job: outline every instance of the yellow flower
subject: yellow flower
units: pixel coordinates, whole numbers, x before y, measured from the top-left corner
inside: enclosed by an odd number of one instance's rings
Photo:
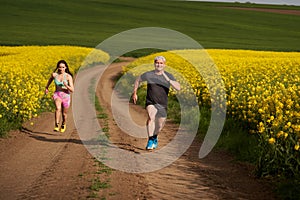
[[[271,138],[268,140],[269,144],[274,144],[276,140],[274,139],[276,138],[271,137],[273,138]]]
[[[299,144],[296,144],[294,147],[295,150],[298,151],[300,147]]]
[[[283,131],[279,131],[276,136],[277,136],[278,139],[280,137],[285,134],[284,133]]]

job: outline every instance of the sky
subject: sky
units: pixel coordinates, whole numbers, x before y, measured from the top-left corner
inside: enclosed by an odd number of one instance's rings
[[[203,1],[220,2],[238,2],[243,3],[248,2],[260,4],[267,4],[284,5],[293,5],[300,6],[300,0],[191,0],[194,1]]]

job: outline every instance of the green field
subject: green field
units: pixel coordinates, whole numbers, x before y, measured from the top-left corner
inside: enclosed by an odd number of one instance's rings
[[[226,6],[244,6],[251,7],[259,5],[241,3],[219,3],[149,0],[117,0],[113,1],[107,0],[67,0],[63,1],[59,0],[48,1],[30,0],[21,0],[15,1],[5,0],[1,0],[0,15],[0,24],[1,28],[0,35],[0,45],[52,45],[61,44],[94,47],[107,38],[123,31],[140,27],[160,27],[172,29],[183,33],[191,37],[196,40],[205,48],[247,49],[262,50],[289,51],[300,51],[300,16],[250,11],[235,10],[221,7]],[[258,7],[269,7],[285,9],[300,9],[300,6],[271,6],[261,5]]]

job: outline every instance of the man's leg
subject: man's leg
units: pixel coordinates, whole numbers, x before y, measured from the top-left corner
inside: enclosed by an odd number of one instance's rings
[[[156,124],[155,123],[156,116],[157,110],[154,105],[148,105],[146,108],[148,114],[147,127],[148,136],[151,137],[153,136],[156,128],[155,127]]]
[[[166,110],[164,109],[160,109],[159,111],[158,109],[157,117],[155,123],[156,123],[155,128],[153,139],[154,147],[154,149],[158,147],[158,135],[159,133],[162,129],[165,123],[166,119]]]
[[[165,123],[166,119],[166,117],[159,117],[158,119],[157,117],[155,128],[154,135],[158,135],[159,133],[162,129]]]
[[[154,136],[155,128],[155,121],[157,110],[153,105],[148,105],[146,108],[148,115],[147,126],[148,138],[149,136],[148,142],[146,148],[146,149],[150,150],[155,148],[153,134]]]

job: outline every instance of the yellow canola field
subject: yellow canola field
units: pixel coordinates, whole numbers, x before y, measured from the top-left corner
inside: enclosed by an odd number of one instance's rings
[[[12,47],[0,46],[0,66],[1,70],[0,83],[0,118],[5,118],[9,120],[19,120],[23,121],[37,115],[40,111],[49,109],[50,104],[52,104],[51,95],[45,96],[44,93],[45,86],[52,72],[55,70],[57,62],[62,59],[66,61],[72,73],[76,72],[81,65],[85,58],[93,49],[91,48],[68,46],[28,46]],[[103,52],[98,55],[97,61],[101,62],[105,62],[109,60],[109,55]],[[51,94],[54,90],[54,84],[52,83],[49,89]]]
[[[246,122],[245,128],[249,129],[249,133],[258,133],[264,141],[270,144],[278,144],[288,140],[288,151],[299,150],[300,126],[300,53],[294,52],[274,52],[262,51],[240,50],[223,50],[209,49],[207,52],[221,75],[225,88],[226,95],[225,99],[227,111],[227,115],[241,121]],[[217,79],[212,72],[206,83],[200,74],[192,64],[178,55],[182,55],[189,60],[197,60],[196,57],[203,55],[202,50],[180,50],[178,51],[159,53],[142,58],[129,65],[124,67],[124,72],[132,73],[135,76],[147,70],[154,69],[152,62],[155,56],[162,55],[166,57],[167,63],[166,71],[178,71],[180,75],[184,76],[184,79],[188,80],[196,95],[200,106],[210,106],[212,101],[216,101],[210,98],[209,88],[215,87],[214,79]],[[178,80],[183,82],[181,76],[177,76]],[[185,86],[181,92],[185,92]],[[140,67],[146,64],[146,67]],[[201,70],[210,70],[202,68]],[[217,97],[222,99],[223,97]]]

